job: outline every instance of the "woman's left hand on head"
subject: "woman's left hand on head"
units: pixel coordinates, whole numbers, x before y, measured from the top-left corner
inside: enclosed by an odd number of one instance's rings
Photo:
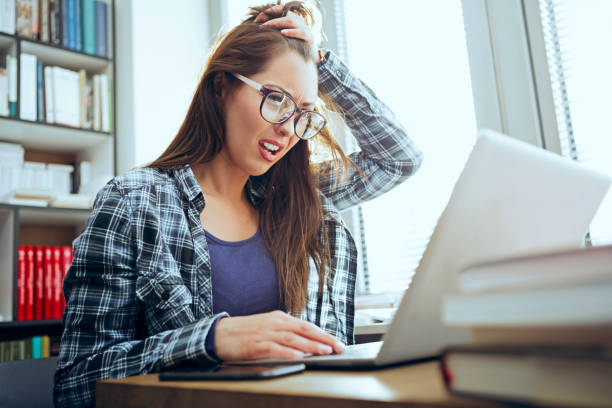
[[[312,32],[302,17],[289,11],[285,17],[271,18],[266,13],[266,11],[274,12],[276,7],[282,9],[283,5],[278,5],[272,7],[261,13],[256,17],[255,22],[263,22],[262,25],[279,29],[282,34],[288,37],[299,39],[304,41],[313,46],[314,37]]]

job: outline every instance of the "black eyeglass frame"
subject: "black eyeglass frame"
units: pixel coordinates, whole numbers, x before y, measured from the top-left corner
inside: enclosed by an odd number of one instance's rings
[[[259,110],[262,118],[269,123],[276,124],[281,124],[286,122],[298,112],[298,116],[294,120],[294,134],[299,138],[303,140],[308,140],[319,134],[322,129],[327,125],[327,118],[319,112],[313,110],[301,109],[291,95],[282,90],[271,89],[255,81],[240,74],[230,73],[235,77],[261,93],[262,97]],[[273,92],[280,93],[289,98],[293,102],[294,108],[293,113],[287,116],[287,118],[279,121],[272,121],[265,118],[262,111],[267,96]],[[297,134],[297,123],[304,113],[309,113],[317,115],[321,117],[323,121],[323,124],[318,131],[308,138],[305,138]]]

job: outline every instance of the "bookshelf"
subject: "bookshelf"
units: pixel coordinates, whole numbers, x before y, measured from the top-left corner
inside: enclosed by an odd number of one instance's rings
[[[82,161],[91,162],[91,175],[114,177],[117,171],[116,154],[116,139],[117,119],[116,110],[115,23],[115,0],[103,0],[107,7],[107,22],[106,33],[107,57],[80,51],[60,45],[18,35],[18,23],[15,24],[15,33],[0,32],[0,54],[9,55],[17,59],[17,111],[15,116],[0,116],[0,142],[20,144],[24,149],[25,161],[59,164],[73,164]],[[18,247],[23,246],[69,246],[82,230],[92,210],[82,208],[42,207],[9,204],[0,202],[0,342],[16,340],[42,335],[59,336],[62,331],[62,319],[27,320],[20,321],[17,314],[18,298]],[[55,66],[77,72],[84,69],[88,79],[95,75],[107,75],[110,86],[110,114],[113,122],[110,131],[102,131],[59,124],[21,119],[21,53],[33,55],[46,66]],[[69,4],[58,0],[60,4]]]

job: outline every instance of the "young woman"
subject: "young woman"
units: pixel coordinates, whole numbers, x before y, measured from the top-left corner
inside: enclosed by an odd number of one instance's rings
[[[154,372],[186,364],[212,365],[222,361],[264,358],[299,358],[304,353],[323,354],[343,352],[344,344],[352,344],[357,250],[338,212],[379,195],[408,178],[420,165],[422,156],[386,106],[331,53],[315,49],[312,13],[299,1],[282,5],[255,7],[248,19],[222,37],[208,62],[181,129],[164,153],[146,168],[137,169],[111,180],[98,194],[92,214],[82,234],[74,241],[74,261],[64,280],[66,303],[61,351],[55,383],[56,406],[93,405],[96,380]],[[326,125],[328,108],[338,104],[362,151],[345,157]],[[327,146],[333,159],[315,164],[310,160],[311,143]]]

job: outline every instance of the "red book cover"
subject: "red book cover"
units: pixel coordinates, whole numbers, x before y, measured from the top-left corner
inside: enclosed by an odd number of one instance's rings
[[[53,300],[53,247],[44,247],[44,285],[43,308],[43,315],[44,319],[49,319],[53,318],[52,302]]]
[[[61,247],[55,246],[53,249],[53,285],[52,314],[53,318],[61,318],[61,301],[60,299],[62,291],[61,285],[62,287],[61,254]]]
[[[21,321],[25,320],[26,298],[25,294],[26,292],[26,247],[22,246],[19,246],[18,251],[18,275],[17,286],[18,290],[17,319]]]
[[[44,282],[44,247],[34,247],[35,260],[34,283],[34,320],[42,320],[43,316],[43,304]]]
[[[63,286],[63,281],[66,274],[72,263],[73,258],[72,247],[70,246],[63,246],[63,253],[62,258],[63,262],[62,275],[62,279],[61,281]],[[62,288],[60,297],[61,303],[61,313],[60,318],[63,313],[65,306],[65,299]]]
[[[26,250],[26,271],[25,282],[26,286],[25,291],[25,320],[33,320],[34,312],[34,278],[35,262],[34,247],[28,246]]]

